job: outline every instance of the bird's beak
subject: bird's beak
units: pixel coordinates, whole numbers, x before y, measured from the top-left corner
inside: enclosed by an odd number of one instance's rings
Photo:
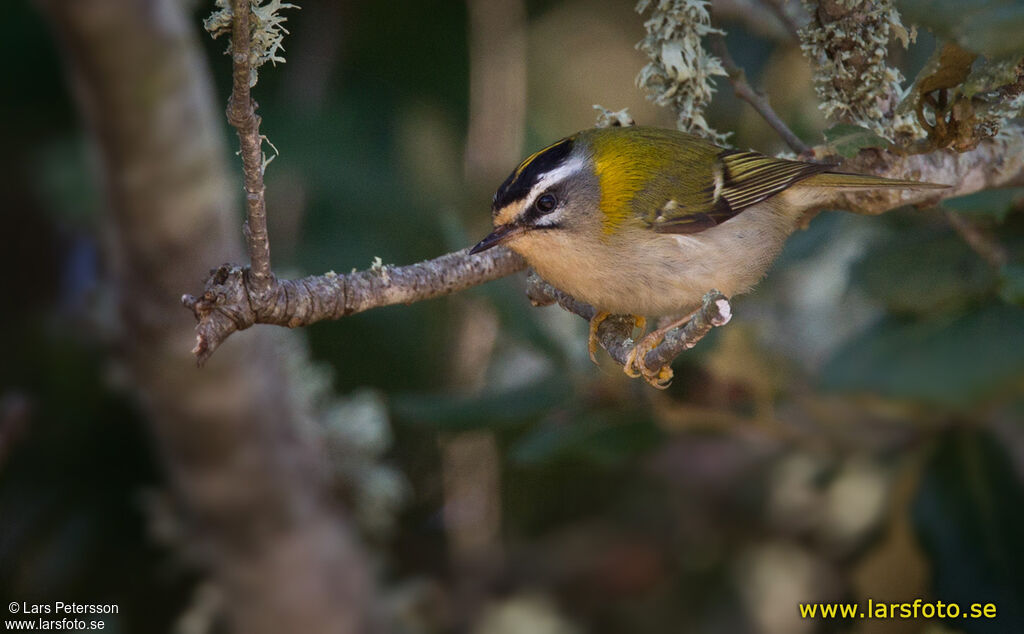
[[[473,247],[470,249],[469,254],[476,254],[485,251],[506,241],[513,236],[523,233],[527,228],[522,225],[510,223],[498,227]]]

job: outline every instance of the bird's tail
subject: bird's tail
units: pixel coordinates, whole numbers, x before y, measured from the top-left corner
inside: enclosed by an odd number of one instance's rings
[[[909,180],[891,179],[871,175],[837,172],[825,172],[813,176],[803,181],[802,185],[832,188],[892,188],[915,189],[936,189],[949,188],[949,185]]]

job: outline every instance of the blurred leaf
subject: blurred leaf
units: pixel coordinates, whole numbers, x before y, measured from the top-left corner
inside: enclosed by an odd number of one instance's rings
[[[955,211],[975,215],[989,216],[1002,223],[1017,201],[1024,197],[1024,188],[994,189],[986,190],[965,196],[945,200],[941,205]]]
[[[929,61],[918,75],[915,81],[916,89],[919,94],[926,94],[937,90],[950,89],[954,88],[966,80],[970,73],[972,65],[978,55],[965,50],[953,43],[945,43],[938,48]]]
[[[783,252],[776,261],[779,267],[811,257],[831,244],[831,242],[840,232],[849,218],[856,218],[857,216],[836,211],[826,211],[816,216],[806,229],[794,233],[785,243]]]
[[[553,461],[559,458],[576,457],[607,466],[612,466],[633,455],[654,445],[660,436],[657,427],[647,418],[635,413],[602,412],[568,420],[550,421],[538,425],[511,449],[510,455],[513,460],[521,464],[534,464]]]
[[[1024,40],[1019,36],[1024,30],[1024,3],[1020,0],[974,0],[967,2],[960,0],[898,0],[897,4],[902,14],[904,23],[924,26],[941,38],[955,41],[965,49],[991,57],[1011,57],[1024,51]]]
[[[836,124],[823,132],[827,145],[832,148],[839,154],[846,158],[855,156],[861,149],[869,147],[886,147],[889,142],[870,130],[851,124]]]
[[[976,404],[984,398],[1024,379],[1024,309],[1000,303],[990,303],[960,316],[940,315],[914,320],[884,319],[843,346],[827,364],[822,373],[822,383],[827,388],[854,391],[868,391],[891,397],[918,399],[934,404],[966,407]]]
[[[983,59],[975,64],[970,74],[963,83],[962,91],[968,98],[980,93],[989,92],[1015,82],[1017,78],[1017,60],[1012,59],[994,60]]]
[[[1024,306],[1024,264],[1016,263],[1012,263],[1003,266],[1000,272],[1000,296],[1006,301],[1020,306]]]
[[[451,431],[504,426],[522,423],[538,417],[567,401],[573,392],[564,380],[558,377],[544,377],[540,381],[507,391],[469,396],[431,394],[394,396],[389,404],[395,417],[417,424],[435,426]]]
[[[884,304],[892,312],[928,313],[965,305],[989,294],[994,287],[996,277],[992,269],[955,234],[947,230],[917,229],[907,226],[889,239],[876,243],[853,268],[852,277],[854,284]]]
[[[88,147],[84,138],[64,138],[38,149],[33,159],[37,166],[32,172],[36,180],[33,184],[37,196],[45,203],[47,210],[62,220],[84,227],[91,226],[100,209],[100,196],[89,161]]]
[[[915,529],[932,562],[934,592],[937,599],[959,603],[962,609],[971,603],[994,603],[997,609],[997,619],[960,619],[955,622],[967,632],[1024,632],[1024,606],[1019,599],[1024,596],[1024,550],[1020,543],[1024,530],[1024,490],[1009,458],[997,440],[982,430],[959,428],[946,433],[940,440],[925,468],[920,486],[911,508]]]
[[[561,371],[571,372],[580,370],[579,364],[574,366],[566,354],[564,343],[558,340],[559,335],[546,328],[542,327],[539,319],[542,311],[561,311],[560,307],[555,306],[536,308],[531,305],[527,298],[521,281],[514,276],[486,284],[468,291],[486,297],[499,314],[502,326],[502,332],[512,338],[518,338],[527,342],[545,355]],[[586,336],[586,322],[579,318],[577,328],[578,336],[583,340]]]

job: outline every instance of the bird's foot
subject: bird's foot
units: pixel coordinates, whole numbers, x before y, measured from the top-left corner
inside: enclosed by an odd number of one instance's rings
[[[654,371],[646,365],[645,358],[647,354],[659,345],[670,327],[653,331],[638,341],[630,352],[623,368],[624,372],[632,378],[642,377],[647,383],[658,389],[666,389],[670,384],[673,377],[673,371],[669,365],[665,365]]]
[[[600,311],[593,316],[589,323],[588,352],[593,363],[597,364],[596,354],[599,347],[599,343],[597,331],[602,322],[606,319],[611,316],[611,313]],[[646,328],[646,318],[638,315],[632,315],[634,326],[642,331]]]

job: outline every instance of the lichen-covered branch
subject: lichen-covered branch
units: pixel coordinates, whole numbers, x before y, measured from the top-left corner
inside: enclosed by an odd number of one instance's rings
[[[262,9],[261,20],[254,13],[251,0],[231,0],[229,8],[223,0],[219,4],[223,8],[208,19],[205,27],[216,37],[226,31],[229,22],[231,37],[230,53],[232,60],[232,90],[227,109],[227,118],[237,132],[243,166],[246,215],[244,230],[250,263],[247,273],[251,278],[250,287],[257,296],[264,296],[271,291],[273,285],[266,211],[264,176],[265,163],[262,150],[263,138],[260,132],[260,118],[256,113],[256,107],[251,95],[251,88],[256,82],[256,67],[266,59],[277,60],[274,53],[280,45],[280,23],[284,19],[276,15],[276,10],[293,6],[276,2]],[[261,46],[254,41],[261,38],[270,42]]]
[[[707,138],[719,144],[725,144],[729,133],[720,133],[711,128],[705,119],[704,112],[715,91],[713,77],[726,75],[718,59],[705,51],[701,40],[705,35],[723,32],[711,27],[707,0],[639,0],[636,6],[637,13],[643,13],[652,5],[650,16],[644,23],[647,35],[636,45],[651,61],[641,69],[637,77],[637,85],[649,92],[648,98],[658,105],[671,107],[677,113],[677,129]]]
[[[186,295],[181,299],[184,305],[193,311],[198,321],[196,343],[193,351],[200,363],[204,362],[228,335],[258,323],[297,327],[353,314],[377,307],[420,301],[438,297],[505,276],[525,268],[525,263],[519,256],[504,248],[496,248],[479,255],[470,255],[464,250],[419,263],[400,267],[378,264],[367,270],[342,275],[333,272],[294,280],[273,280],[268,293],[258,293],[252,289],[243,268],[226,264],[212,273],[201,297]]]
[[[895,178],[902,178],[951,185],[948,190],[908,190],[886,189],[842,192],[837,190],[832,199],[820,205],[825,209],[839,209],[867,215],[876,215],[904,205],[931,206],[945,199],[961,196],[986,189],[1011,187],[1024,185],[1024,129],[1018,126],[1008,126],[997,136],[981,143],[972,150],[960,153],[949,150],[940,150],[923,154],[901,155],[892,151],[873,148],[864,149],[857,155],[841,165],[842,170]]]
[[[265,194],[263,174],[262,138],[260,132],[260,119],[256,113],[251,94],[250,79],[252,71],[250,52],[251,44],[250,31],[250,0],[232,0],[233,16],[231,53],[233,66],[232,77],[232,91],[227,111],[229,121],[236,129],[239,140],[243,167],[247,217],[245,227],[246,244],[250,259],[251,286],[256,293],[261,295],[269,292],[272,282],[269,239],[267,229]]]
[[[815,89],[826,116],[833,120],[853,123],[870,129],[894,141],[898,137],[916,137],[924,133],[911,116],[895,114],[901,97],[903,76],[898,69],[888,65],[888,47],[891,39],[899,39],[905,47],[915,35],[903,26],[892,0],[803,0],[811,18],[810,23],[799,31],[802,49],[815,67]]]

